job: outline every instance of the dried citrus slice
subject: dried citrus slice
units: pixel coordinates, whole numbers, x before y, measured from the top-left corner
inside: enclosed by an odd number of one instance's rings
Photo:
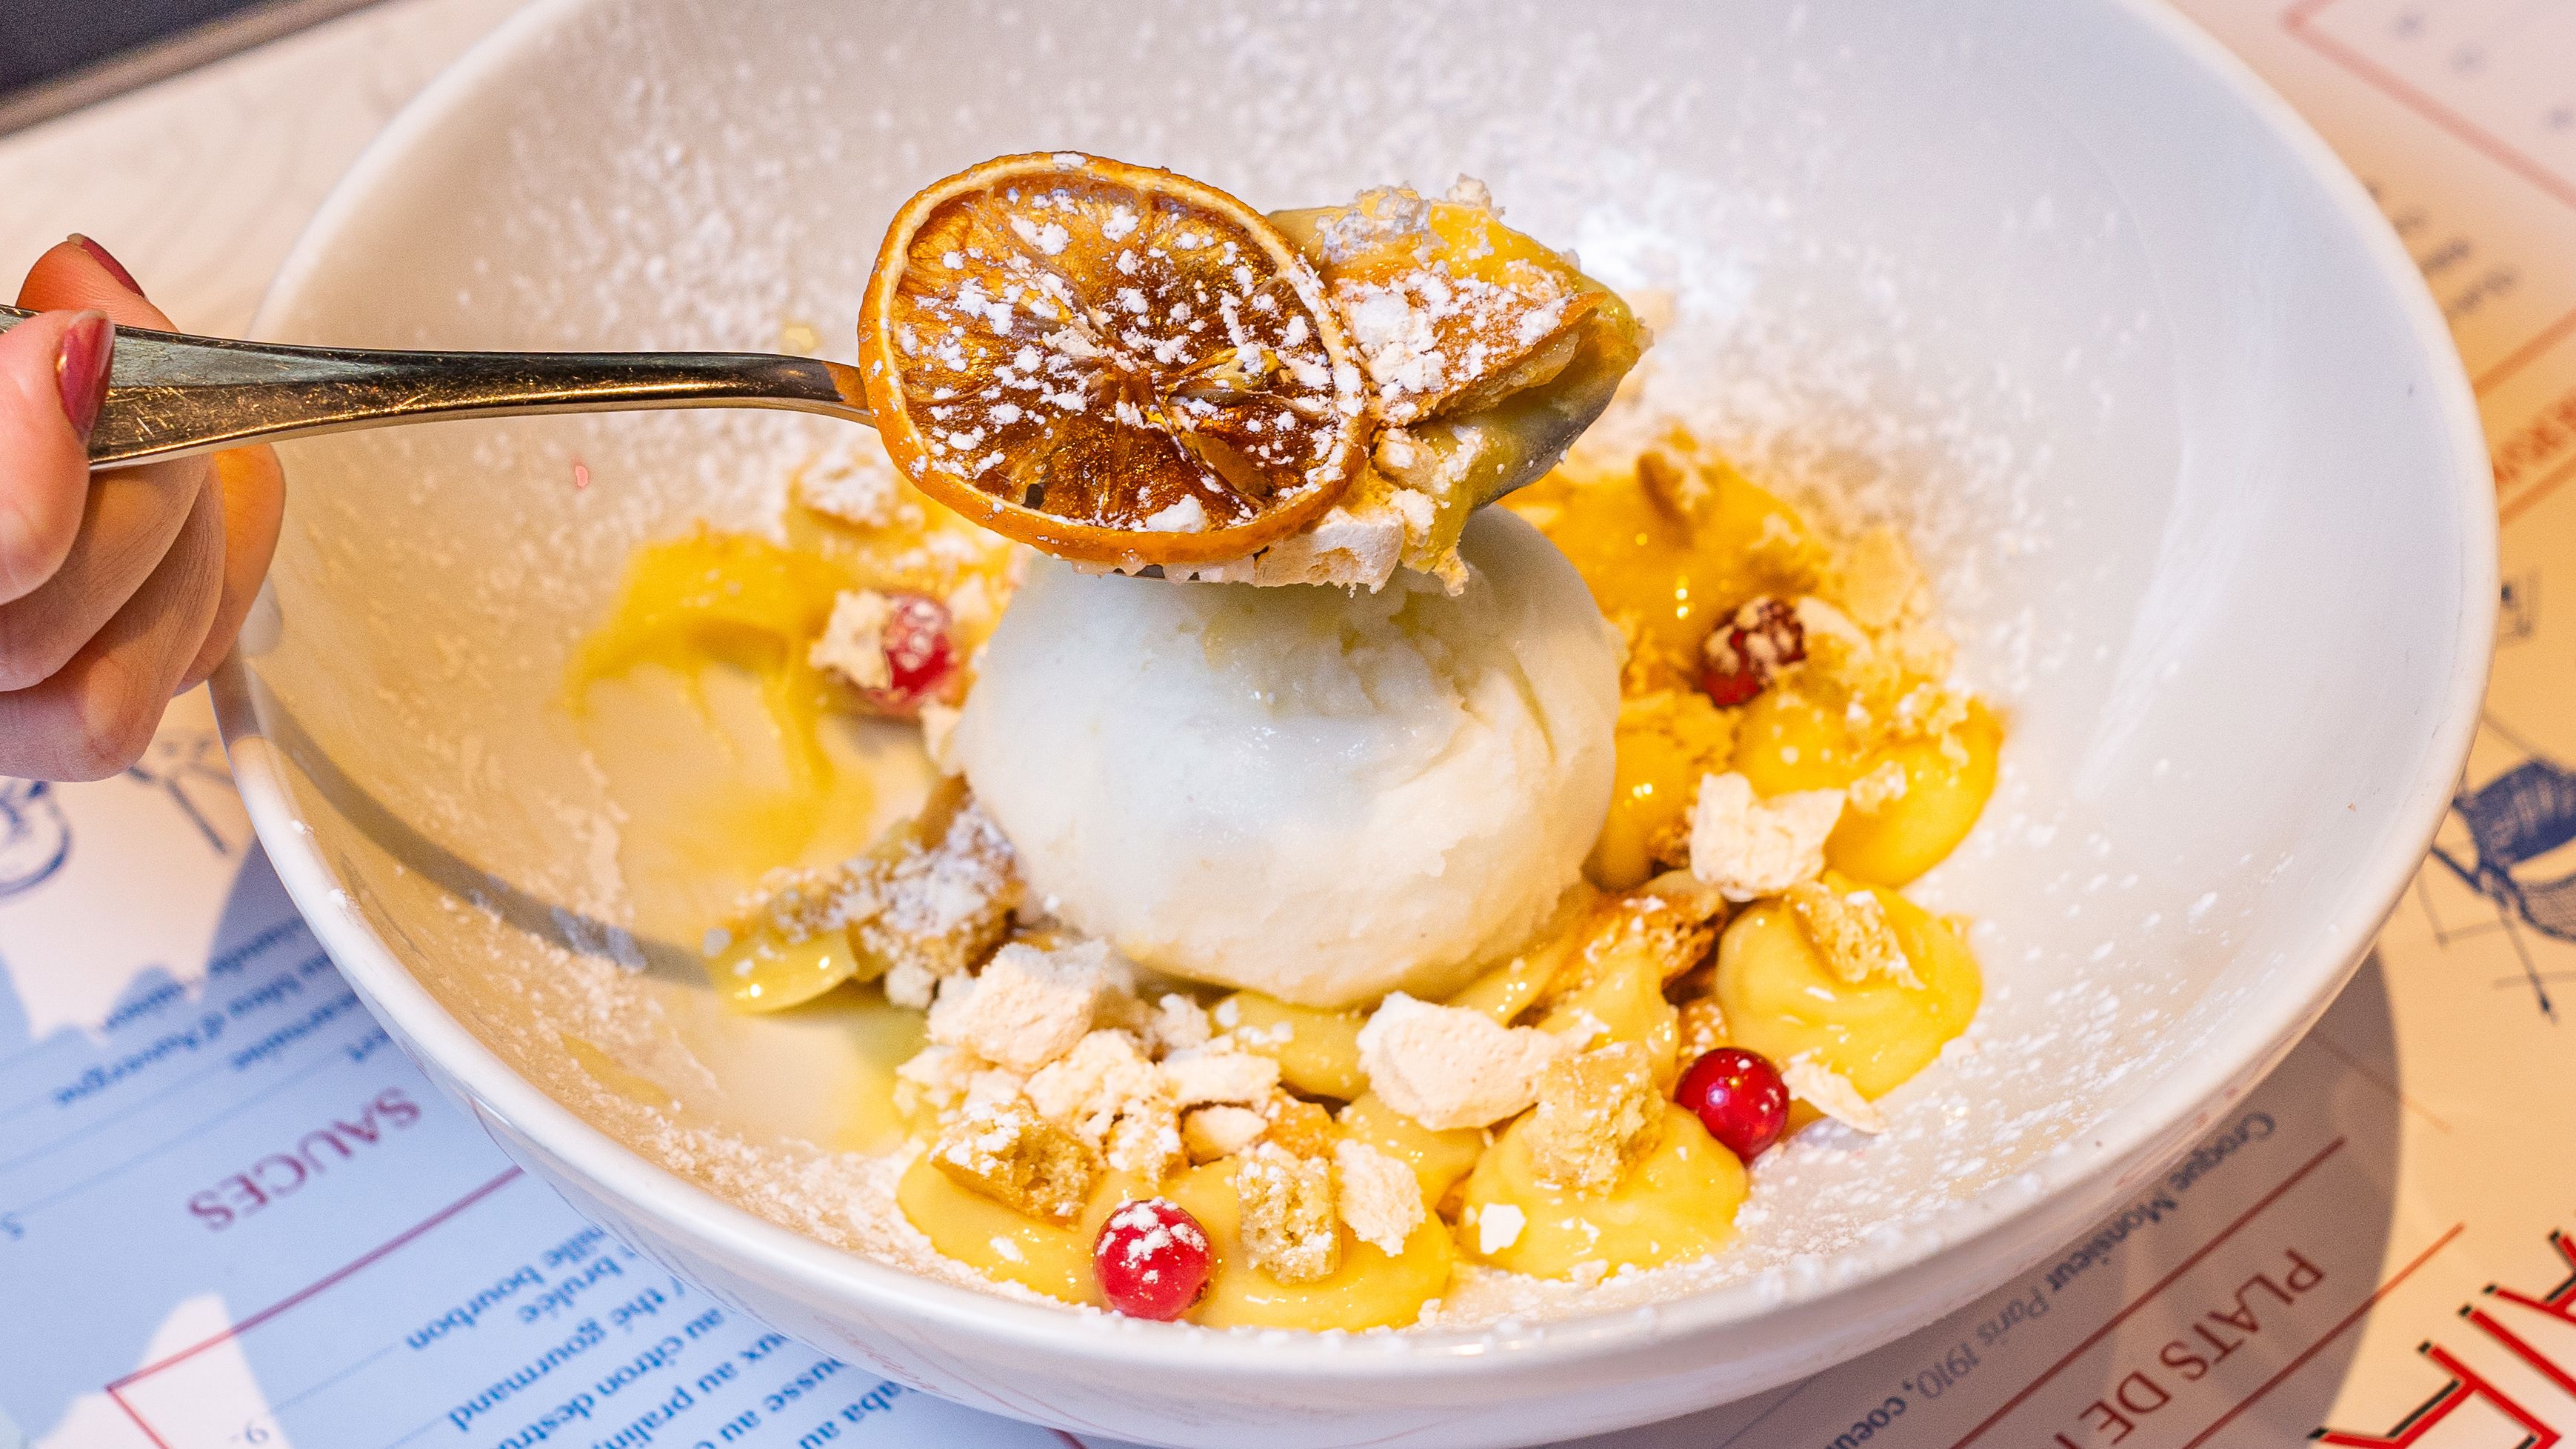
[[[1304,526],[1337,500],[1361,467],[1369,430],[1364,382],[1315,271],[1268,221],[1228,194],[1164,171],[1069,153],[1000,157],[928,187],[898,213],[876,262],[860,317],[860,360],[870,405],[892,458],[923,491],[996,531],[1067,558],[1125,566],[1237,559]]]

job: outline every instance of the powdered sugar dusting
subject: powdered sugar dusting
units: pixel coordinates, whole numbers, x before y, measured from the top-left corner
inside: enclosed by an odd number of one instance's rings
[[[550,83],[514,86],[510,152],[477,167],[484,185],[388,217],[422,261],[402,279],[366,278],[373,333],[342,336],[353,306],[321,286],[281,330],[388,346],[767,348],[787,318],[824,318],[825,354],[845,359],[870,240],[916,185],[1041,135],[1194,173],[1263,205],[1312,204],[1392,179],[1478,173],[1531,234],[1573,243],[1587,269],[1641,305],[1660,341],[1595,447],[1625,451],[1674,416],[1824,517],[1899,520],[1927,566],[1971,680],[2013,717],[2002,783],[1979,831],[1919,894],[1974,915],[1990,992],[1964,1047],[1884,1102],[1889,1131],[1874,1139],[1822,1125],[1759,1161],[1737,1248],[1706,1262],[1575,1286],[1465,1271],[1435,1325],[1618,1310],[1732,1282],[1796,1297],[1833,1282],[1850,1248],[1911,1237],[1972,1193],[2010,1194],[2191,1051],[2271,963],[2249,907],[2289,848],[2145,859],[2116,826],[2214,767],[2166,739],[2118,749],[2078,779],[2100,721],[2064,701],[2109,698],[2127,646],[2090,600],[2136,596],[2153,562],[2124,539],[2161,521],[2118,514],[2093,472],[2173,463],[2168,335],[2115,197],[2079,152],[2042,146],[1964,187],[1928,241],[1880,201],[1966,123],[1905,135],[1906,106],[1860,115],[1836,100],[1870,84],[1906,96],[1917,81],[1820,40],[1723,31],[1648,39],[1691,50],[1690,85],[1639,80],[1596,35],[1455,59],[1458,18],[1428,6],[1162,7],[1130,36],[1082,36],[1049,16],[962,0],[944,24],[822,36],[795,70],[755,69],[720,25],[690,49],[593,16],[538,48]],[[308,801],[354,904],[445,1004],[518,1071],[644,1155],[773,1221],[883,1262],[1017,1296],[937,1257],[890,1205],[897,1164],[798,1144],[728,1089],[687,1012],[703,999],[693,952],[639,937],[614,863],[620,820],[556,704],[569,644],[602,613],[628,551],[699,518],[772,529],[789,475],[838,424],[747,414],[487,422],[372,434],[288,454],[300,474],[275,582],[287,632],[258,672],[311,745],[317,799],[393,828],[355,829]],[[1037,99],[987,88],[920,125],[874,79],[984,75],[996,37],[1015,54],[1078,53]],[[1906,55],[1938,80],[1946,41],[1930,11],[1888,23],[1932,27]],[[1201,76],[1156,109],[1132,104],[1140,76]],[[1478,22],[1498,34],[1541,34],[1547,14],[1532,6]],[[578,1065],[568,1037],[614,1068]],[[562,486],[576,455],[593,484]]]

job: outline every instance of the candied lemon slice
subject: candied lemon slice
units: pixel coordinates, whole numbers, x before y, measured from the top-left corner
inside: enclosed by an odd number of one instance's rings
[[[1070,559],[1128,566],[1237,559],[1304,526],[1336,501],[1358,473],[1369,428],[1364,381],[1315,271],[1267,220],[1224,192],[1164,171],[1070,153],[1000,157],[928,187],[897,213],[875,265],[860,316],[860,362],[870,406],[893,461],[923,491],[996,531]]]

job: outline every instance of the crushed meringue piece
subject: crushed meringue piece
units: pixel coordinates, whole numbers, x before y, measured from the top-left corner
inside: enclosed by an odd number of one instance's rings
[[[1177,993],[1166,993],[1156,1003],[1143,1031],[1148,1045],[1158,1053],[1167,1055],[1172,1052],[1207,1045],[1213,1033],[1208,1011],[1190,997]]]
[[[1722,499],[1721,481],[1737,475],[1724,460],[1702,452],[1686,434],[1674,434],[1649,445],[1635,460],[1638,483],[1651,501],[1670,518],[1687,525],[1697,525],[1715,513]]]
[[[1782,1070],[1782,1080],[1794,1097],[1803,1100],[1833,1119],[1871,1136],[1886,1131],[1884,1113],[1840,1074],[1823,1065],[1811,1051],[1794,1056]]]
[[[1241,1050],[1228,1041],[1176,1051],[1161,1063],[1161,1070],[1175,1100],[1184,1107],[1213,1103],[1251,1104],[1265,1100],[1279,1085],[1279,1064],[1275,1057]]]
[[[1338,1177],[1337,1211],[1356,1237],[1390,1256],[1400,1255],[1413,1232],[1426,1220],[1420,1183],[1410,1167],[1372,1146],[1346,1138],[1335,1144],[1333,1158]]]
[[[808,649],[808,662],[815,668],[834,673],[860,690],[881,690],[892,685],[892,671],[885,652],[884,631],[892,616],[893,603],[884,593],[863,589],[838,593],[822,635]]]
[[[1519,1207],[1502,1203],[1489,1203],[1477,1211],[1478,1252],[1489,1257],[1510,1247],[1517,1242],[1526,1225],[1526,1214]]]
[[[1483,1127],[1526,1109],[1535,1099],[1539,1071],[1571,1047],[1563,1038],[1531,1028],[1506,1028],[1476,1010],[1433,1005],[1400,992],[1389,994],[1357,1035],[1361,1065],[1373,1088],[1391,1107],[1429,1128]]]
[[[1867,654],[1874,648],[1867,634],[1847,615],[1826,600],[1812,595],[1800,595],[1794,605],[1800,627],[1812,639],[1830,640],[1856,654]]]
[[[1023,1090],[1041,1115],[1074,1133],[1116,1168],[1157,1184],[1177,1166],[1183,1150],[1177,1108],[1160,1073],[1125,1032],[1095,1029],[1082,1038],[1069,1052],[1030,1075]]]
[[[1824,867],[1823,847],[1841,814],[1845,792],[1836,789],[1792,792],[1761,801],[1746,776],[1733,771],[1702,776],[1691,813],[1689,854],[1692,875],[1715,886],[1730,901],[1744,902],[1779,893],[1800,882],[1813,879]]]
[[[1314,1283],[1330,1276],[1340,1264],[1332,1161],[1324,1157],[1300,1157],[1275,1144],[1263,1142],[1242,1157],[1232,1176],[1241,1206],[1241,1233],[1251,1263],[1283,1284]]]
[[[1106,943],[1088,942],[1050,952],[1021,943],[1005,944],[978,975],[953,977],[942,983],[936,1003],[930,1008],[927,1027],[931,1042],[967,1048],[989,1061],[1027,1074],[1072,1050],[1091,1031],[1095,1016],[1110,985]]]
[[[908,1115],[920,1113],[941,1117],[970,1106],[1007,1103],[1021,1094],[1021,1078],[964,1049],[933,1043],[896,1068],[894,1098],[897,1110]]]
[[[932,701],[921,705],[918,721],[923,737],[924,750],[933,765],[943,776],[953,779],[962,777],[962,766],[955,758],[952,745],[954,731],[962,711],[957,707]]]
[[[1889,758],[1852,782],[1847,791],[1848,804],[1860,814],[1875,815],[1891,803],[1904,797],[1910,786],[1909,777],[1901,761]]]
[[[795,478],[795,494],[808,508],[860,528],[878,528],[894,522],[899,499],[896,476],[881,447],[872,437],[851,439],[847,445],[826,448],[810,460]]]
[[[1261,1112],[1247,1107],[1220,1104],[1195,1108],[1181,1119],[1181,1134],[1184,1150],[1193,1164],[1214,1161],[1237,1154],[1260,1138],[1270,1124]]]
[[[1264,585],[1313,582],[1366,585],[1373,590],[1384,585],[1401,562],[1405,536],[1403,516],[1390,509],[1368,509],[1358,512],[1337,504],[1309,528],[1275,542],[1255,557],[1255,582]]]
[[[1502,210],[1495,205],[1489,186],[1480,179],[1460,173],[1443,199],[1457,204],[1475,207],[1492,212],[1499,217]]]

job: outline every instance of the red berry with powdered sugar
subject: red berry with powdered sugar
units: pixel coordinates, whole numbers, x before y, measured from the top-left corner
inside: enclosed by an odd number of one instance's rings
[[[1774,596],[1759,596],[1743,605],[1728,624],[1713,632],[1703,646],[1702,687],[1717,705],[1730,707],[1747,703],[1768,687],[1779,671],[1806,658],[1805,630],[1792,603]]]
[[[1108,1307],[1124,1315],[1163,1321],[1178,1319],[1197,1301],[1210,1273],[1212,1261],[1210,1243],[1199,1223],[1186,1211],[1162,1198],[1126,1201],[1109,1216],[1096,1241],[1094,1256],[1096,1277]]]
[[[1719,1047],[1700,1056],[1683,1075],[1675,1095],[1679,1104],[1697,1115],[1712,1137],[1746,1163],[1779,1141],[1786,1127],[1790,1097],[1778,1069],[1763,1055],[1737,1047]]]
[[[874,693],[876,701],[893,712],[916,713],[922,704],[938,699],[954,674],[956,663],[952,616],[944,603],[927,595],[890,592],[881,637],[889,684]]]

